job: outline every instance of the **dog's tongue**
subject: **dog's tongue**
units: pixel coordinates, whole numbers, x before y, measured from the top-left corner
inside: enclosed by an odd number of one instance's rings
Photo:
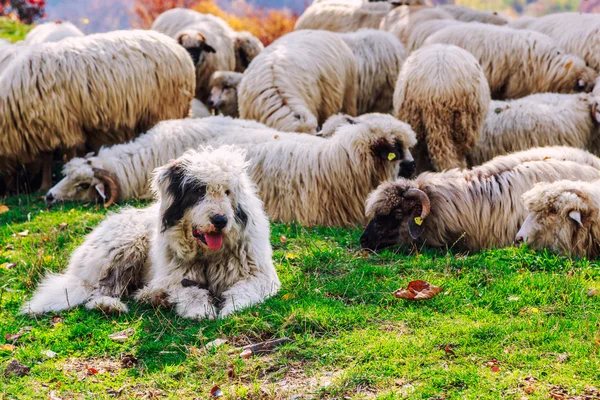
[[[209,233],[205,235],[206,242],[209,248],[213,250],[217,250],[221,248],[223,242],[223,238],[222,234],[216,233]]]

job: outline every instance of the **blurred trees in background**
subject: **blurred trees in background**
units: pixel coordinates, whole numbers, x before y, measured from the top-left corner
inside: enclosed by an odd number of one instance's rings
[[[228,12],[222,9],[215,0],[136,0],[134,7],[134,16],[133,21],[134,25],[143,28],[149,28],[156,17],[166,10],[177,7],[189,8],[200,12],[213,14],[227,21],[234,30],[241,31],[249,31],[261,40],[265,46],[284,34],[293,30],[298,14],[287,9],[269,9],[252,5],[242,0],[234,0],[229,8],[233,11]]]
[[[0,16],[5,16],[15,20],[20,21],[26,24],[31,24],[44,17],[45,13],[46,0],[0,0]]]

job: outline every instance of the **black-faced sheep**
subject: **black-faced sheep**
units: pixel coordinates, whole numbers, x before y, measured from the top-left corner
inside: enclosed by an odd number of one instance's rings
[[[175,8],[162,13],[154,22],[151,29],[166,34],[177,40],[190,54],[196,67],[196,98],[203,102],[207,101],[209,94],[209,79],[215,71],[232,71],[243,72],[254,58],[261,52],[264,47],[259,39],[247,32],[236,32],[221,18],[208,14],[204,14],[188,9]]]
[[[294,30],[310,29],[319,30],[325,30],[337,32],[353,32],[363,28],[368,28],[377,29],[385,15],[393,8],[388,2],[365,2],[358,0],[349,1],[347,0],[328,0],[311,4],[303,13],[297,21]]]
[[[530,247],[536,249],[546,248],[564,252],[572,256],[594,258],[598,258],[600,254],[600,222],[599,218],[600,204],[600,181],[590,182],[567,180],[551,183],[539,183],[523,195],[523,199],[528,212],[527,216],[515,238],[517,244],[525,243]]]
[[[20,48],[18,56],[11,61],[0,76],[2,88],[0,96],[0,174],[6,174],[19,163],[26,164],[39,158],[42,153],[51,152],[59,148],[76,148],[85,145],[92,148],[124,142],[149,129],[161,120],[186,117],[189,113],[194,87],[194,69],[188,53],[172,39],[159,33],[150,31],[118,31],[75,38],[68,38],[55,43],[44,43]],[[43,187],[51,187],[50,176],[46,174]]]
[[[234,144],[248,150],[251,176],[259,187],[259,194],[271,219],[284,222],[296,221],[305,225],[325,225],[350,226],[364,220],[364,202],[369,192],[382,182],[393,179],[399,175],[410,176],[414,171],[414,162],[409,150],[415,143],[415,134],[408,125],[388,115],[368,114],[354,119],[353,123],[338,127],[332,137],[326,139],[314,136],[279,132],[256,122],[222,117],[165,121],[133,142],[102,149],[97,157],[72,159],[65,167],[66,177],[47,193],[46,201],[75,200],[94,201],[98,193],[107,198],[107,203],[135,198],[148,198],[152,195],[148,182],[153,169],[182,154],[185,150],[202,145]]]
[[[238,105],[238,87],[243,75],[242,73],[225,71],[217,71],[212,76],[209,84],[210,90],[210,96],[208,100],[208,107],[217,114],[221,114],[226,116],[230,116],[236,118],[239,116]]]
[[[527,214],[521,195],[530,190],[536,182],[552,182],[564,179],[595,180],[600,178],[600,159],[582,150],[563,147],[548,147],[499,157],[481,166],[462,171],[455,169],[438,173],[425,172],[413,180],[402,179],[382,184],[369,197],[366,204],[367,214],[372,218],[361,238],[361,246],[372,250],[396,244],[454,248],[465,251],[477,251],[485,248],[510,246]]]
[[[476,23],[467,24],[447,27],[433,34],[425,41],[425,45],[439,43],[456,45],[472,53],[484,69],[494,99],[507,99],[523,97],[530,94],[544,92],[571,93],[592,91],[597,74],[593,69],[586,66],[585,61],[578,56],[566,53],[549,37],[534,31],[512,29],[507,27]]]
[[[471,152],[471,161],[476,165],[486,162],[496,156],[535,147],[562,145],[584,149],[600,156],[600,98],[596,97],[591,94],[566,94],[544,93],[531,95],[520,99],[508,101],[493,101],[490,105],[487,117],[483,126],[479,140]]]
[[[397,82],[394,97],[394,110],[397,118],[410,124],[417,134],[418,143],[415,152],[418,171],[467,167],[466,157],[478,140],[480,131],[488,111],[490,100],[490,90],[481,67],[472,55],[459,47],[443,45],[433,45],[424,47],[412,53],[403,65]]]

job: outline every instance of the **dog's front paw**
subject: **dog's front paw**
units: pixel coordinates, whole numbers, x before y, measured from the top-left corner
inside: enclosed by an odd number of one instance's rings
[[[176,312],[181,316],[185,318],[200,320],[206,319],[211,320],[216,319],[216,311],[213,306],[211,302],[192,302],[190,303],[178,303],[176,306]]]
[[[86,308],[91,310],[94,309],[98,309],[106,313],[117,313],[119,314],[128,312],[128,307],[122,302],[118,298],[106,296],[97,296],[91,298],[85,305]]]
[[[168,293],[163,288],[159,288],[147,286],[137,291],[134,297],[137,301],[150,303],[156,306],[166,307],[169,306],[168,297]]]

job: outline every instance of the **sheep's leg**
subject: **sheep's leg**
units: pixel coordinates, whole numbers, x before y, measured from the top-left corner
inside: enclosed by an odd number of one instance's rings
[[[46,152],[42,154],[42,180],[40,190],[46,193],[52,186],[52,162],[53,154],[50,152]]]
[[[220,318],[225,318],[235,312],[259,303],[277,292],[278,284],[274,282],[267,276],[260,274],[238,282],[232,286],[222,294],[223,300],[223,304],[219,314]]]

